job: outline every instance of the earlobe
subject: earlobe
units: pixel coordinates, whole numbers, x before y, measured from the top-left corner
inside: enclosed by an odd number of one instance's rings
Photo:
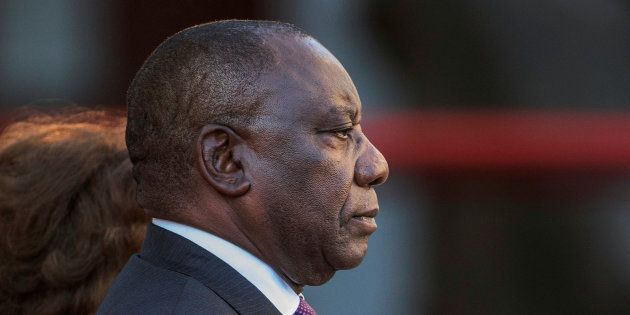
[[[232,197],[237,197],[246,193],[250,187],[250,182],[246,175],[242,165],[240,153],[238,149],[243,145],[243,140],[230,128],[226,126],[213,124],[204,125],[200,133],[196,145],[196,161],[200,172],[203,178],[218,192],[224,195]]]

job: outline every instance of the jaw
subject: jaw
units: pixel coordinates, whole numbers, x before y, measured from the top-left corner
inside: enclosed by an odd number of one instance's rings
[[[338,270],[345,270],[354,268],[361,264],[367,252],[369,235],[357,236],[353,236],[347,233],[343,233],[345,237],[330,242],[330,243],[322,245],[321,249],[313,251],[301,257],[300,263],[283,266],[283,270],[289,279],[297,284],[315,286],[323,284],[331,279]],[[290,259],[283,259],[284,263],[290,261]]]
[[[340,268],[338,268],[328,260],[329,253],[327,249],[333,246],[319,246],[310,248],[310,250],[304,251],[296,257],[289,255],[290,252],[284,251],[282,256],[277,256],[278,270],[285,279],[294,289],[298,288],[301,292],[301,287],[306,285],[311,286],[319,286],[329,281]]]
[[[311,286],[318,286],[323,284],[329,281],[334,275],[336,271],[333,269],[329,269],[325,272],[300,272],[299,276],[298,274],[293,274],[296,275],[289,278],[292,286],[298,286],[301,293],[301,288],[306,285]]]
[[[353,238],[345,243],[335,250],[330,250],[326,253],[325,257],[329,265],[335,270],[345,270],[354,268],[361,264],[367,252],[368,246],[368,236],[364,236],[357,238]]]

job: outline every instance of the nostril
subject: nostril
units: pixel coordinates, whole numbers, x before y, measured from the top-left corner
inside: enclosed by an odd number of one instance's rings
[[[369,186],[372,187],[385,183],[389,175],[389,168],[387,163],[383,156],[381,155],[374,174],[374,179],[370,182]]]
[[[366,166],[359,168],[355,174],[355,180],[358,185],[364,187],[371,188],[382,184],[386,181],[388,177],[389,171],[387,166],[379,165],[372,166]]]
[[[388,174],[382,174],[372,181],[369,184],[370,187],[374,187],[384,183],[387,180]]]

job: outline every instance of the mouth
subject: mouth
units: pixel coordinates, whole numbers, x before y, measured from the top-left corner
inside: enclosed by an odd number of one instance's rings
[[[366,234],[368,235],[372,233],[377,230],[377,225],[375,219],[378,213],[378,208],[369,210],[357,212],[351,217],[348,223],[349,227],[358,234]]]
[[[352,219],[368,220],[371,219],[373,220],[378,214],[379,209],[378,208],[374,208],[376,209],[373,209],[365,211],[361,211],[353,214]]]

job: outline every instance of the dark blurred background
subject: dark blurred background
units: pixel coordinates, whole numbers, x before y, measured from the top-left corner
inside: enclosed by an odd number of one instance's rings
[[[575,313],[630,314],[630,50],[630,2],[619,0],[552,0],[540,1],[442,0],[404,1],[368,0],[150,1],[2,0],[0,10],[0,118],[6,118],[14,108],[45,98],[61,98],[85,105],[123,107],[126,88],[142,62],[161,41],[178,30],[199,23],[225,18],[276,19],[296,24],[320,40],[347,67],[363,99],[366,132],[387,157],[392,170],[389,183],[380,188],[379,231],[373,236],[368,255],[360,268],[340,272],[328,284],[307,289],[306,296],[321,314],[571,314]]]

